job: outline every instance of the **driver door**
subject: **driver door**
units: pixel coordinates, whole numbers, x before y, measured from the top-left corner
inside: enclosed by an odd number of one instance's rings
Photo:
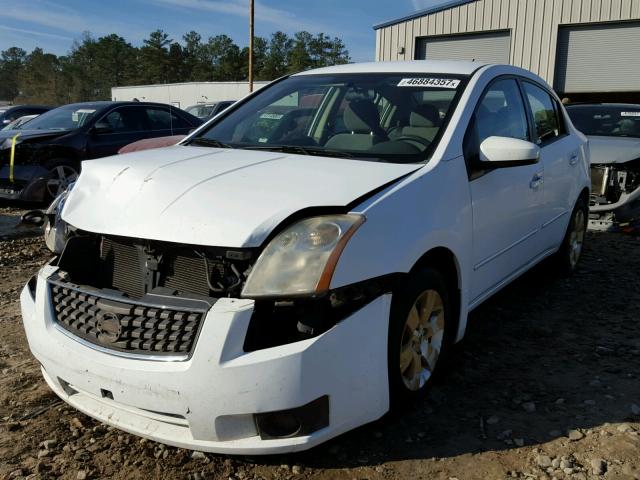
[[[544,210],[543,167],[541,163],[483,170],[478,165],[479,148],[482,141],[491,136],[511,137],[531,141],[531,132],[522,96],[518,84],[514,78],[499,78],[490,85],[479,102],[465,141],[465,157],[469,165],[473,218],[473,241],[472,308],[486,298],[540,253],[538,238]]]

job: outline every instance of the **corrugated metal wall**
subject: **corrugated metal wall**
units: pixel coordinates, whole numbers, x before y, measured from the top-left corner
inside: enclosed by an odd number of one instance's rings
[[[561,28],[558,43],[558,52],[555,83],[554,87],[561,92],[592,92],[604,89],[609,92],[620,92],[640,90],[640,22],[626,22],[617,24],[569,26]],[[630,45],[635,48],[625,48]]]
[[[510,63],[533,71],[552,84],[554,79],[557,41],[559,25],[564,25],[640,19],[640,0],[477,0],[472,2],[403,22],[376,30],[376,60],[410,60],[415,58],[416,37],[454,34],[511,29],[511,42]],[[404,53],[399,53],[404,46]]]

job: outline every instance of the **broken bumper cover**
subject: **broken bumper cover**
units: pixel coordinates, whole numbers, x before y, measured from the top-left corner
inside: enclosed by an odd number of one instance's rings
[[[11,182],[10,175],[10,169],[9,165],[2,165],[0,168],[0,198],[11,200],[36,201],[41,201],[45,199],[46,185],[48,176],[48,172],[43,166],[25,165],[15,165],[13,175],[14,179]]]
[[[246,353],[242,347],[253,308],[253,300],[219,299],[206,315],[193,355],[189,360],[176,362],[126,358],[94,349],[63,332],[54,321],[49,288],[46,280],[57,268],[46,265],[39,274],[35,293],[27,285],[21,295],[23,319],[30,348],[40,363],[47,383],[65,401],[90,416],[128,432],[175,446],[210,452],[237,454],[265,454],[291,452],[307,449],[349,430],[380,418],[389,408],[386,352],[390,295],[380,297],[318,337],[282,346]],[[260,432],[256,420],[263,413],[287,411],[321,403],[328,398],[328,426],[311,432],[278,439]]]
[[[640,228],[640,188],[628,193],[623,193],[615,203],[607,204],[598,204],[590,206],[589,224],[590,229],[598,231],[617,231],[626,228],[631,228],[635,229]]]

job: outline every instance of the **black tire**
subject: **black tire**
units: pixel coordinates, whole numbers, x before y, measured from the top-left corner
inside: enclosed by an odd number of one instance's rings
[[[553,267],[557,274],[563,277],[570,277],[576,270],[583,251],[586,238],[586,232],[588,220],[588,206],[586,201],[581,197],[577,201],[573,211],[560,249],[556,252],[552,258]]]
[[[397,409],[421,399],[426,395],[434,380],[441,373],[447,350],[453,339],[456,321],[451,316],[451,296],[444,278],[437,270],[430,268],[422,268],[410,274],[403,286],[394,291],[391,309],[388,342],[388,371],[391,409]],[[428,369],[430,373],[424,384],[414,384],[413,389],[408,386],[406,377],[411,375],[411,366],[402,370],[406,363],[401,361],[401,351],[406,352],[407,340],[414,339],[423,345],[424,338],[421,342],[417,334],[409,335],[410,328],[408,318],[410,313],[417,301],[430,291],[436,291],[441,300],[444,329],[435,367]],[[438,342],[431,343],[432,338],[428,343],[429,349]],[[428,363],[421,358],[423,367],[427,367]],[[412,365],[418,365],[414,358]]]
[[[80,172],[80,168],[78,162],[73,161],[61,158],[56,158],[46,162],[45,166],[49,171],[49,177],[45,186],[45,200],[47,203],[51,202],[54,198],[66,188],[71,181],[75,181]]]

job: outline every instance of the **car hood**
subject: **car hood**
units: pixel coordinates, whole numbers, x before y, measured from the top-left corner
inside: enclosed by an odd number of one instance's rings
[[[199,245],[231,247],[258,247],[279,223],[296,212],[310,207],[343,207],[375,189],[416,170],[421,166],[286,154],[274,152],[222,149],[186,146],[175,146],[166,148],[139,152],[83,162],[83,170],[67,200],[62,215],[63,219],[77,228],[97,233]]]
[[[593,136],[588,136],[589,141],[591,160],[591,164],[605,164],[622,163],[640,158],[640,138],[629,137]]]
[[[58,130],[54,129],[48,130],[26,130],[20,129],[18,130],[12,130],[0,131],[0,143],[5,140],[19,134],[19,141],[23,142],[27,140],[31,141],[43,139],[49,139],[63,136],[70,132],[67,130]]]

